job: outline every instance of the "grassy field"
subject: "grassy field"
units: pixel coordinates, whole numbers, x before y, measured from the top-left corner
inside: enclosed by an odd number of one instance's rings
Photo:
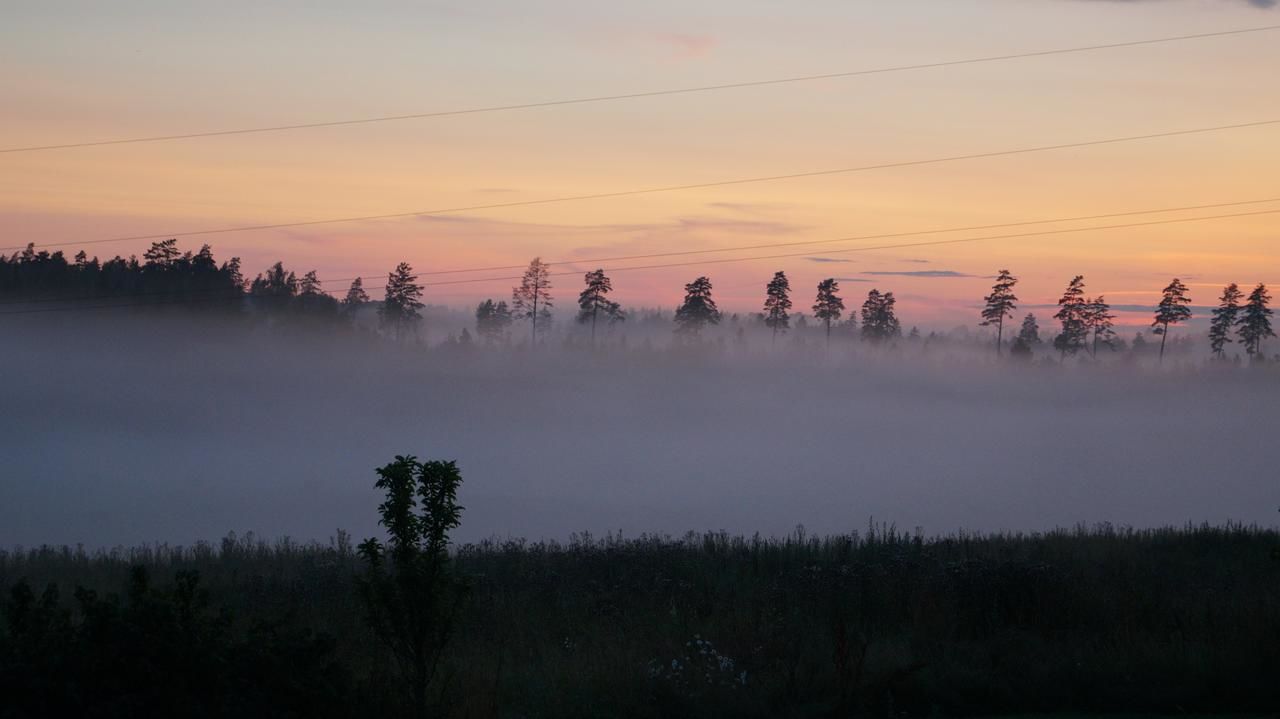
[[[910,537],[885,528],[837,537],[745,538],[714,534],[629,539],[577,537],[565,544],[493,542],[457,547],[456,565],[470,586],[445,661],[444,679],[433,687],[440,715],[473,717],[868,716],[981,716],[1050,713],[1169,714],[1272,713],[1280,707],[1280,532],[1235,526],[1136,531],[1100,527],[1028,536]],[[186,716],[346,716],[405,712],[393,662],[367,626],[354,579],[362,566],[346,536],[323,546],[230,537],[215,545],[126,549],[96,553],[66,547],[0,552],[0,585],[5,588],[5,621],[0,632],[0,717],[48,716],[61,710],[84,716],[126,716],[166,711]]]

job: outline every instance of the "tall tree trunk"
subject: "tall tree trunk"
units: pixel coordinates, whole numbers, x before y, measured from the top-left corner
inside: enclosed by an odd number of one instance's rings
[[[591,339],[592,347],[595,348],[596,334],[596,324],[598,312],[598,303],[593,303],[591,329]]]
[[[1165,344],[1167,340],[1168,328],[1168,324],[1167,322],[1163,324],[1162,340],[1160,348],[1159,361],[1162,365],[1165,348]]]
[[[538,313],[538,292],[535,286],[533,302],[533,307],[531,327],[531,349],[536,346],[536,329]]]
[[[997,326],[998,327],[996,348],[997,346],[997,357],[1002,356],[1002,341],[1003,319],[1003,314],[999,320]]]

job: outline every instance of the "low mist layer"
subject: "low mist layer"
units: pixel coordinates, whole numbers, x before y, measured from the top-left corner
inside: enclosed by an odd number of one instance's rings
[[[291,336],[214,326],[197,330],[160,321],[15,327],[0,347],[3,466],[0,483],[0,545],[81,542],[91,546],[216,538],[230,531],[322,539],[342,527],[362,537],[375,531],[374,468],[398,454],[457,460],[464,474],[462,541],[493,535],[560,539],[575,531],[670,532],[709,529],[781,535],[801,523],[813,532],[838,532],[880,521],[935,534],[958,530],[1039,529],[1099,521],[1144,526],[1227,520],[1273,524],[1280,499],[1273,473],[1279,458],[1272,422],[1280,388],[1270,369],[1095,365],[1013,364],[962,352],[860,351],[771,351],[767,344],[680,351],[639,343],[597,352],[561,348],[487,350],[477,346],[430,351],[345,337]]]

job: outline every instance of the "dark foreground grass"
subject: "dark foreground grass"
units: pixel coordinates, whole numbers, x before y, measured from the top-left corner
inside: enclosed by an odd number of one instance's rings
[[[959,536],[929,539],[880,530],[840,537],[741,538],[715,534],[633,539],[579,537],[567,544],[490,542],[458,548],[458,568],[469,578],[470,592],[447,656],[446,680],[436,687],[441,715],[478,717],[865,716],[994,715],[1022,713],[1275,714],[1280,705],[1280,534],[1273,530],[1233,526],[1139,531],[1093,528],[1031,536]],[[227,538],[219,546],[155,547],[96,553],[53,547],[0,553],[6,619],[0,632],[0,716],[332,716],[397,715],[404,707],[391,660],[366,628],[354,579],[360,564],[345,536],[326,546]],[[41,599],[49,583],[61,591]]]

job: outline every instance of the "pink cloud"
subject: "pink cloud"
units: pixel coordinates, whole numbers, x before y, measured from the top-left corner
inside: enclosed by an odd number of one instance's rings
[[[659,33],[654,37],[658,42],[668,48],[674,57],[681,59],[691,59],[704,56],[710,53],[718,43],[714,37],[708,35],[681,33]]]

